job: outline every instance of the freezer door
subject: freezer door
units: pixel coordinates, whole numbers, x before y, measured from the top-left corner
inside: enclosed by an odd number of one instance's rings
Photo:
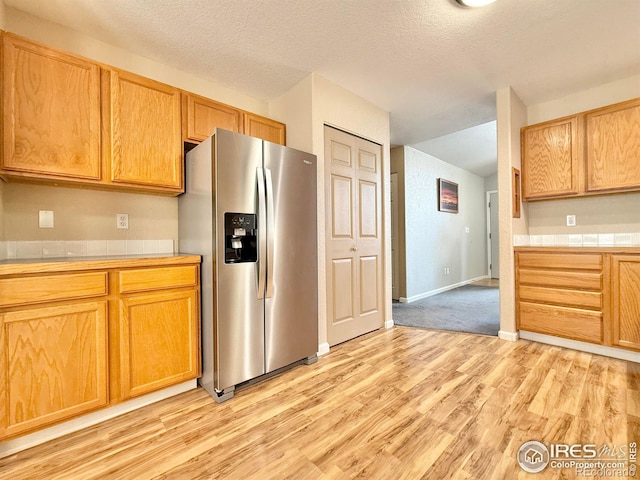
[[[262,140],[219,129],[214,134],[215,146],[214,155],[216,239],[217,247],[214,284],[215,300],[214,339],[214,369],[215,389],[220,391],[265,373],[264,358],[264,302],[257,288],[258,270],[261,262],[264,268],[264,258],[258,258],[258,262],[234,263],[225,263],[225,213],[257,214],[258,205],[257,172],[262,166]],[[257,218],[259,232],[263,231],[264,219]]]
[[[268,227],[267,235],[268,253],[267,286],[265,305],[265,350],[266,372],[272,371],[301,359],[316,355],[318,344],[317,223],[316,192],[316,177],[317,161],[316,156],[264,141],[264,163],[266,180]]]

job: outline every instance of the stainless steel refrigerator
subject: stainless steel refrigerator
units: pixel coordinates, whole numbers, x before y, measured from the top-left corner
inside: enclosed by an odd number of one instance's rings
[[[300,361],[314,363],[318,346],[316,160],[314,155],[230,131],[216,129],[215,134],[187,153],[185,169],[186,192],[179,197],[179,247],[181,252],[202,254],[202,375],[199,383],[219,402],[232,398],[235,386]]]

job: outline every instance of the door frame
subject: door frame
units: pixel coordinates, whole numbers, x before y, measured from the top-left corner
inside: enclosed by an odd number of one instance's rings
[[[499,232],[491,232],[491,217],[490,198],[491,194],[498,194],[498,190],[491,190],[486,192],[486,223],[487,255],[487,267],[488,275],[489,279],[493,278],[492,271],[492,258],[491,239],[490,235],[493,233],[499,234]],[[499,216],[498,219],[499,222]]]

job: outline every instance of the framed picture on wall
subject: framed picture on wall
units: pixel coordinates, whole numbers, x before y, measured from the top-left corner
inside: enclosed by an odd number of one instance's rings
[[[458,184],[450,181],[439,178],[438,181],[438,210],[443,212],[458,213]]]

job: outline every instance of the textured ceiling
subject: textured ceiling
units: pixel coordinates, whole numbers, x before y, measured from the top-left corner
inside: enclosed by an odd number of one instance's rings
[[[71,28],[95,38],[267,101],[282,94],[313,71],[391,112],[391,143],[419,146],[427,140],[495,120],[495,90],[511,85],[527,105],[541,102],[640,73],[640,0],[500,0],[482,9],[459,8],[452,0],[44,0],[3,0],[6,5]]]

